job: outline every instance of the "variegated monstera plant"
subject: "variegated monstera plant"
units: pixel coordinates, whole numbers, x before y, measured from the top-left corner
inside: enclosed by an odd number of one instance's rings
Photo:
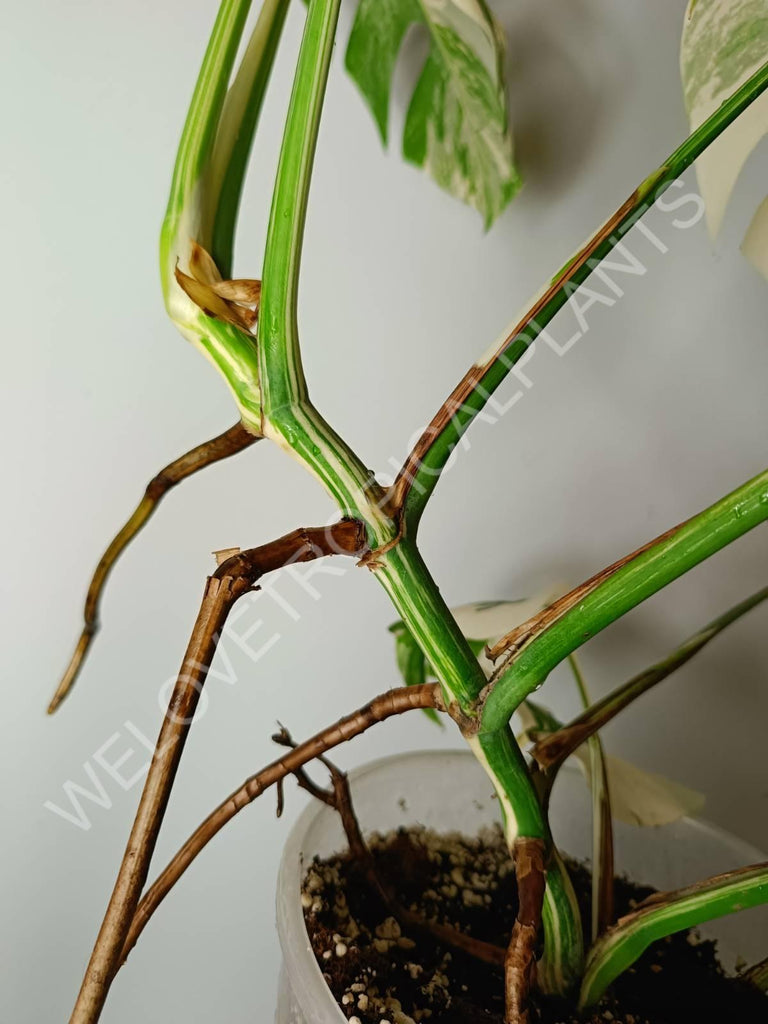
[[[581,644],[661,588],[768,518],[768,471],[556,599],[447,609],[418,549],[419,520],[453,449],[498,386],[570,296],[665,189],[695,160],[713,234],[743,163],[768,126],[768,11],[764,0],[691,0],[682,29],[681,68],[692,133],[543,288],[528,310],[464,376],[415,444],[392,487],[384,488],[310,401],[302,364],[296,313],[303,230],[318,131],[341,0],[309,0],[272,200],[261,281],[233,278],[232,256],[239,201],[251,147],[289,0],[264,0],[239,64],[237,59],[251,0],[222,0],[182,134],[161,241],[162,285],[170,318],[224,375],[240,415],[236,426],[179,458],[153,479],[138,507],[100,561],[87,598],[84,631],[50,710],[67,695],[96,630],[99,595],[112,564],[170,487],[200,469],[267,437],[309,469],[338,504],[339,520],[330,527],[304,528],[255,549],[224,551],[208,584],[163,725],[118,878],[71,1020],[77,1024],[97,1021],[116,972],[157,905],[206,842],[244,805],[313,758],[389,716],[417,708],[452,719],[496,787],[510,850],[517,864],[522,901],[506,960],[507,1021],[524,1022],[531,983],[591,1006],[652,940],[708,919],[768,900],[768,864],[757,864],[660,897],[616,923],[612,908],[612,814],[638,822],[664,822],[698,805],[698,795],[604,755],[600,727],[697,653],[724,628],[768,597],[768,588],[754,594],[691,637],[667,658],[592,704],[572,654]],[[294,561],[336,554],[357,557],[386,590],[400,619],[392,629],[405,686],[388,692],[288,753],[251,778],[207,819],[145,892],[150,860],[190,723],[227,613],[261,576]],[[483,0],[360,0],[345,57],[386,142],[391,80],[403,39],[413,25],[427,35],[428,50],[404,120],[403,155],[492,223],[519,188],[502,74],[503,36]],[[547,818],[548,796],[560,765],[573,754],[582,760],[593,793],[594,861],[592,933],[586,950],[569,872],[552,841]],[[570,659],[584,704],[583,714],[564,725],[532,698],[553,668]],[[765,272],[768,267],[768,199],[755,215],[744,245],[748,257]],[[765,963],[749,973],[755,984],[768,986]],[[540,929],[544,952],[536,966],[533,958]]]

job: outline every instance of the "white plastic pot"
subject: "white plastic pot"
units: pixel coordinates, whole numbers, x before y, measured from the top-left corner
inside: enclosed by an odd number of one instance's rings
[[[376,761],[350,774],[355,807],[364,832],[388,830],[417,823],[441,831],[458,830],[470,836],[498,820],[498,807],[491,785],[470,751],[454,750],[400,755]],[[275,1024],[343,1024],[346,1020],[327,987],[309,944],[300,903],[300,884],[305,868],[316,855],[326,856],[346,846],[336,813],[317,803],[307,808],[290,833],[281,862],[277,894],[277,925],[283,959]],[[632,880],[662,889],[678,888],[707,876],[767,859],[758,849],[706,822],[687,818],[661,828],[645,829],[616,824],[616,872],[627,874]],[[562,850],[577,858],[588,859],[591,846],[590,810],[586,786],[578,771],[565,769],[560,775],[552,802],[551,819],[556,841]],[[703,935],[717,939],[721,960],[730,969],[740,956],[750,963],[765,957],[765,938],[768,933],[768,907],[760,907],[721,919],[700,929]]]

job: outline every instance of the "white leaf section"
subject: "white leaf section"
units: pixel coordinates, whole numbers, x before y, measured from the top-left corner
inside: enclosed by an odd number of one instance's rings
[[[532,598],[509,601],[491,601],[468,604],[451,609],[453,615],[464,636],[471,640],[494,641],[507,633],[547,606],[560,592],[552,588]]]
[[[501,86],[499,54],[503,49],[503,36],[496,27],[485,8],[473,0],[420,0],[420,4],[428,21],[450,30],[467,45],[476,58],[480,60],[497,89]]]
[[[693,815],[700,811],[706,801],[703,795],[661,775],[647,772],[622,759],[608,755],[606,759],[606,766],[613,818],[632,825],[649,827],[669,824],[687,815]],[[587,746],[581,746],[575,754],[589,782],[591,783],[591,765]]]
[[[705,802],[704,795],[659,774],[647,772],[633,764],[617,757],[606,755],[606,768],[612,815],[615,819],[634,826],[653,827],[672,823],[685,816],[698,814]],[[542,731],[536,712],[528,703],[523,703],[517,712],[520,729],[516,740],[524,749],[533,743],[533,738],[542,739],[549,731]],[[588,745],[584,744],[573,753],[591,790],[592,765]],[[546,709],[539,709],[547,715]]]
[[[681,74],[691,130],[695,130],[768,59],[768,4],[763,0],[690,0],[686,14],[680,53]],[[712,238],[718,234],[734,186],[750,154],[768,131],[768,91],[756,99],[707,149],[696,163],[699,185],[706,207],[707,224]],[[761,206],[744,244],[744,253],[764,274],[768,263],[766,213]]]
[[[747,258],[764,277],[768,280],[768,196],[760,205],[753,218],[742,245],[742,251]]]

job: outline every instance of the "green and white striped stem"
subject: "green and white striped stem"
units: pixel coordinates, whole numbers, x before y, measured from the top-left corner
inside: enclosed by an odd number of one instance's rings
[[[500,669],[491,683],[481,713],[481,731],[494,731],[508,722],[521,702],[542,684],[552,669],[597,633],[680,576],[768,518],[768,474],[766,470],[702,512],[662,535],[657,541],[642,548],[635,557],[622,561],[614,572],[597,575],[595,586],[578,588],[571,602],[568,594],[557,603],[563,610],[540,632],[532,631],[532,637],[514,651],[509,662]]]
[[[690,660],[721,632],[744,615],[768,599],[768,586],[736,605],[691,636],[670,655],[637,675],[589,707],[568,724],[560,726],[534,745],[530,752],[540,766],[550,772],[554,771],[580,746],[637,699],[675,672]]]
[[[313,472],[334,497],[344,514],[358,517],[366,523],[372,548],[387,543],[397,534],[394,524],[384,509],[384,492],[368,469],[310,403],[300,355],[297,319],[297,294],[302,245],[311,175],[339,8],[340,0],[310,0],[309,8],[288,113],[274,191],[265,253],[258,335],[263,431]]]
[[[614,902],[614,852],[613,827],[606,757],[600,734],[595,733],[588,738],[587,745],[590,764],[590,781],[592,821],[591,933],[592,942],[596,941],[612,922]],[[570,655],[568,659],[584,708],[589,709],[591,702],[585,678],[574,655]]]
[[[264,265],[258,338],[261,367],[264,433],[278,442],[319,477],[346,514],[360,518],[368,527],[370,545],[377,546],[368,564],[385,587],[401,617],[437,673],[444,690],[447,704],[455,702],[461,711],[471,706],[486,683],[485,676],[414,546],[403,537],[397,544],[397,525],[384,510],[384,493],[360,461],[311,405],[302,367],[296,313],[301,248],[312,165],[338,10],[338,0],[311,0],[291,101],[275,187]],[[499,747],[503,753],[503,774],[490,773],[504,808],[508,836],[544,837],[544,823],[524,760],[507,727]],[[480,745],[474,748],[485,767],[489,765]],[[559,884],[561,890],[571,888],[566,877]]]
[[[631,966],[652,942],[671,934],[723,916],[768,902],[768,862],[720,875],[677,891],[653,896],[633,912],[620,920],[591,950],[582,983],[579,1002],[581,1007],[593,1005],[617,977]]]
[[[404,623],[435,669],[445,693],[446,704],[455,704],[461,713],[473,706],[487,680],[414,545],[398,536],[397,525],[383,509],[383,492],[359,460],[311,405],[301,362],[296,311],[301,248],[312,165],[339,4],[337,0],[311,0],[290,105],[273,200],[263,273],[259,333],[264,431],[318,476],[345,512],[366,522],[372,547],[376,545],[368,564],[387,590]],[[507,727],[502,732],[497,760],[502,774],[489,770],[502,803],[510,843],[519,835],[544,838],[544,823],[522,754]],[[472,747],[487,769],[488,761],[479,744]],[[559,890],[571,888],[566,876],[561,878]]]
[[[487,680],[414,546],[403,537],[398,541],[397,526],[385,510],[381,488],[346,444],[335,433],[311,405],[302,368],[296,312],[301,247],[314,152],[338,12],[339,0],[311,0],[293,89],[278,170],[265,257],[258,339],[261,368],[264,432],[288,450],[319,477],[345,512],[366,522],[373,551],[368,564],[384,586],[409,630],[433,665],[444,688],[446,703],[456,703],[461,713],[472,706]],[[506,729],[506,783],[494,775],[494,782],[503,798],[509,834],[543,837],[543,821],[521,752]]]
[[[225,97],[217,130],[216,141],[207,174],[205,213],[203,225],[203,238],[210,240],[210,251],[224,279],[232,276],[234,238],[243,185],[256,129],[289,5],[289,0],[263,0],[262,7],[241,62]]]
[[[401,618],[436,673],[443,687],[446,706],[451,706],[470,747],[493,784],[502,810],[506,840],[511,851],[519,837],[544,839],[549,849],[543,910],[544,954],[539,970],[540,983],[549,991],[564,993],[572,988],[580,975],[583,963],[583,940],[579,909],[567,869],[551,843],[551,836],[525,760],[507,722],[492,734],[478,735],[477,703],[488,681],[474,653],[440,594],[413,542],[406,537],[395,546],[377,556],[374,572],[387,591]]]
[[[541,334],[580,284],[584,283],[626,233],[657,199],[768,86],[768,66],[767,62],[742,85],[646,179],[538,295],[529,310],[513,324],[480,360],[471,367],[423,432],[401,469],[393,489],[393,503],[403,513],[406,529],[414,536],[423,511],[456,444],[512,368]]]
[[[181,333],[213,363],[229,385],[244,424],[255,434],[261,433],[260,394],[255,340],[249,333],[205,315],[178,285],[173,275],[178,264],[186,272],[193,241],[209,250],[215,248],[225,274],[230,268],[236,217],[247,160],[287,9],[288,0],[265,0],[242,64],[229,92],[228,86],[251,0],[223,0],[201,67],[177,153],[170,194],[160,238],[160,267],[162,288],[168,314]]]

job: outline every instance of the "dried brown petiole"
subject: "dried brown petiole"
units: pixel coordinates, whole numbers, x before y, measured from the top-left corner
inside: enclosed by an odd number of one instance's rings
[[[449,925],[430,920],[402,906],[389,886],[385,885],[379,877],[374,858],[363,836],[354,808],[347,776],[326,758],[319,758],[331,774],[332,787],[330,791],[320,789],[310,780],[307,785],[306,775],[298,778],[300,785],[338,812],[347,840],[351,856],[360,867],[371,889],[396,920],[410,929],[428,934],[441,944],[462,952],[483,962],[503,967],[507,955],[502,948],[472,937]]]
[[[440,685],[435,682],[419,686],[403,687],[389,691],[375,698],[363,707],[323,730],[250,777],[209,815],[188,839],[145,893],[134,915],[121,953],[120,962],[124,962],[150,918],[167,894],[206,845],[233,817],[268,789],[332,748],[363,733],[374,724],[413,709],[443,709]]]
[[[223,433],[193,448],[166,466],[150,481],[140,502],[125,524],[113,539],[100,559],[89,585],[84,608],[84,626],[73,654],[48,708],[48,714],[53,713],[72,689],[93,640],[99,628],[99,609],[102,592],[111,571],[122,552],[148,521],[164,496],[182,480],[215,463],[240,452],[260,439],[239,422]]]
[[[120,869],[85,975],[71,1019],[71,1024],[93,1024],[99,1017],[116,971],[132,924],[184,746],[207,675],[229,612],[239,597],[248,592],[261,576],[290,564],[332,554],[359,555],[365,548],[365,529],[359,521],[346,519],[327,527],[299,529],[267,544],[241,552],[226,560],[206,582],[202,604],[165,714]]]
[[[529,996],[535,980],[536,964],[535,955],[545,889],[544,844],[542,840],[520,837],[514,843],[514,855],[519,904],[517,915],[505,960],[505,1024],[529,1024],[530,1019]]]

